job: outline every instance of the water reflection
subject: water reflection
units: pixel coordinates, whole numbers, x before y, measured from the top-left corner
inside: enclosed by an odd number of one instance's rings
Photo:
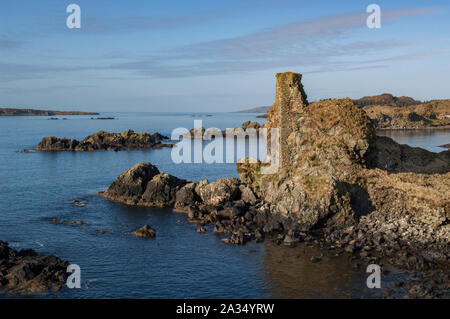
[[[414,147],[419,147],[423,148],[432,152],[441,152],[447,150],[439,146],[450,143],[450,129],[439,129],[437,130],[405,130],[383,131],[377,131],[377,135],[382,136],[386,136],[391,138],[397,142],[401,144],[407,144]]]
[[[382,289],[369,289],[366,285],[367,274],[365,272],[365,266],[360,269],[355,269],[348,255],[337,256],[333,253],[303,244],[296,247],[279,246],[272,243],[265,243],[265,255],[263,268],[265,273],[265,279],[272,285],[272,298],[372,298],[384,296],[384,288],[392,287],[393,283],[404,278],[404,273],[395,270],[382,276]],[[317,257],[321,257],[319,262]]]

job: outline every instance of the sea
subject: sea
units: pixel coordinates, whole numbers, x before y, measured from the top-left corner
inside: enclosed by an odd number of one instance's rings
[[[171,156],[172,149],[123,151],[73,152],[42,152],[20,153],[21,149],[33,149],[45,135],[81,139],[98,131],[119,132],[129,129],[139,132],[159,133],[169,136],[176,127],[192,128],[195,120],[202,120],[204,127],[229,128],[240,126],[246,120],[264,122],[252,113],[161,113],[102,113],[101,117],[113,117],[113,120],[97,120],[87,116],[58,116],[59,120],[50,120],[46,117],[0,117],[0,240],[6,241],[15,249],[31,248],[42,254],[52,254],[79,266],[81,270],[81,288],[63,287],[60,291],[24,296],[1,292],[0,298],[271,298],[374,298],[383,296],[383,289],[368,289],[366,282],[368,274],[364,268],[355,268],[347,255],[338,256],[304,244],[293,248],[276,245],[272,243],[249,243],[243,246],[224,245],[209,225],[206,233],[197,233],[195,225],[189,223],[186,216],[170,209],[129,207],[100,197],[97,192],[105,190],[120,173],[140,162],[150,162],[162,171],[190,181],[215,180],[226,177],[238,177],[235,163],[174,163]],[[381,132],[399,142],[435,152],[445,151],[437,146],[450,143],[450,130],[430,131]],[[392,287],[397,282],[413,275],[393,268],[382,279],[382,288]],[[148,240],[134,237],[131,232],[147,223],[157,230],[157,238]],[[51,222],[55,218],[65,221],[82,219],[83,225]],[[73,200],[87,201],[87,205],[83,207],[73,205]],[[314,257],[321,257],[321,262],[313,262]]]

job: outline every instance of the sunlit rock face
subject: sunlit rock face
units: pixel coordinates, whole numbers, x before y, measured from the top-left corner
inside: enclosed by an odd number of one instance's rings
[[[416,219],[429,221],[433,226],[426,229],[432,234],[427,240],[422,236],[421,241],[430,240],[435,235],[448,240],[449,228],[445,225],[446,213],[449,209],[449,205],[441,191],[449,192],[449,151],[438,154],[397,144],[390,139],[376,136],[372,122],[365,112],[349,98],[308,103],[301,81],[301,74],[289,73],[277,74],[276,99],[275,103],[269,110],[267,128],[279,128],[279,140],[280,168],[276,174],[268,175],[261,174],[260,166],[252,164],[240,164],[238,168],[241,177],[263,201],[270,205],[270,212],[288,219],[301,230],[309,230],[320,225],[341,228],[360,222],[377,221],[381,219],[388,223],[403,217],[413,212]],[[429,183],[429,189],[425,192],[424,183]],[[431,173],[440,173],[441,175],[423,175]]]

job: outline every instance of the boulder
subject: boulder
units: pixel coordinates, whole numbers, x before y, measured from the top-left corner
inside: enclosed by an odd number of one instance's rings
[[[239,196],[239,180],[236,178],[224,178],[208,184],[203,184],[198,186],[198,193],[203,202],[207,205],[218,206],[231,201],[235,199]]]
[[[145,203],[146,205],[163,207],[166,206],[174,206],[176,198],[176,194],[186,183],[186,181],[175,177],[166,173],[161,173],[154,176],[148,183],[145,191],[141,198],[141,203]]]
[[[197,185],[197,183],[188,183],[182,187],[176,192],[175,197],[175,207],[180,208],[178,207],[183,207],[191,205],[193,205],[199,198],[195,191],[195,189]]]
[[[254,121],[254,122],[251,121],[247,121],[243,123],[242,126],[243,129],[246,130],[250,128],[257,130],[261,128],[261,126],[258,122]]]
[[[130,169],[120,175],[102,195],[110,199],[121,201],[128,203],[137,203],[138,201],[144,193],[150,180],[155,176],[159,174],[159,170],[153,165],[147,162],[137,164]]]
[[[252,205],[256,203],[257,201],[257,199],[254,193],[249,186],[242,185],[239,187],[241,194],[241,199],[246,203]]]

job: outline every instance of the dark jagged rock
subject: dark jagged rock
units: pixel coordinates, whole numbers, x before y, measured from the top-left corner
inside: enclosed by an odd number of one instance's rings
[[[372,145],[375,151],[370,153],[367,157],[368,164],[373,167],[377,167],[390,172],[404,172],[429,173],[445,173],[450,171],[450,151],[444,151],[438,154],[419,148],[414,148],[407,145],[401,145],[386,137],[378,136]]]
[[[128,130],[121,133],[111,133],[100,131],[87,137],[81,141],[75,139],[71,139],[52,137],[44,137],[35,150],[46,151],[95,151],[100,150],[115,151],[139,149],[156,149],[164,147],[172,147],[172,144],[164,144],[160,142],[168,138],[158,133],[151,134],[144,132],[137,134],[132,130]]]
[[[9,247],[7,243],[0,241],[0,291],[4,290],[16,293],[27,294],[44,292],[50,290],[59,290],[66,282],[69,275],[66,271],[69,263],[51,255],[44,256],[40,256],[34,251],[30,249],[17,251]]]
[[[176,198],[176,194],[187,182],[165,173],[160,173],[156,167],[148,163],[140,163],[123,173],[114,181],[107,191],[100,194],[106,198],[132,205],[151,206],[170,206],[175,204]]]
[[[254,121],[254,122],[251,121],[247,121],[243,123],[242,126],[243,129],[246,130],[250,128],[257,130],[261,128],[262,127],[258,122]]]
[[[171,206],[175,204],[176,198],[176,194],[186,183],[186,181],[177,178],[171,175],[164,173],[160,173],[152,178],[148,183],[145,191],[141,198],[140,202],[147,206]]]
[[[192,205],[199,201],[199,197],[195,191],[195,189],[197,185],[197,183],[188,183],[182,187],[176,192],[175,197],[175,207],[178,208],[187,206]]]

